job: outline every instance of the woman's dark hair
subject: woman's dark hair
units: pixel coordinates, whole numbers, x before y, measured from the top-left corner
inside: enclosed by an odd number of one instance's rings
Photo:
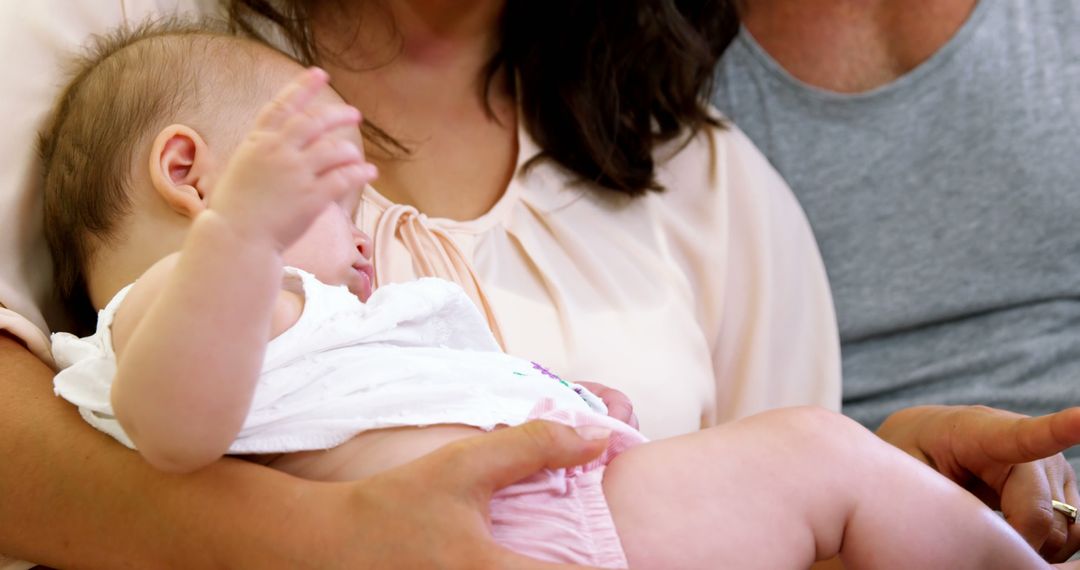
[[[487,66],[484,98],[501,69],[511,91],[516,87],[522,123],[543,151],[539,158],[549,158],[584,179],[634,196],[661,188],[655,177],[653,150],[656,145],[708,126],[722,126],[706,107],[718,58],[736,33],[738,22],[733,0],[508,0],[501,19],[501,46]],[[268,21],[280,28],[301,60],[310,64],[320,60],[319,44],[309,25],[309,7],[318,0],[226,0],[234,26],[256,37]],[[367,123],[365,134],[372,143],[387,151],[406,151],[404,146],[376,127]]]

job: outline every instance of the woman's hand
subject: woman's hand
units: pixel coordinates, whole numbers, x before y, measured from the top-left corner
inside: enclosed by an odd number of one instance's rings
[[[635,429],[639,429],[638,419],[634,413],[633,405],[630,399],[622,392],[598,383],[592,382],[576,382],[601,399],[608,408],[608,415],[613,418],[623,422],[629,425]]]
[[[331,533],[338,540],[324,544],[317,554],[326,559],[308,561],[313,568],[523,568],[564,568],[556,565],[537,562],[500,547],[492,540],[488,524],[488,505],[494,492],[545,468],[577,466],[594,458],[607,446],[607,439],[587,440],[568,427],[539,420],[456,442],[409,464],[356,483],[335,483],[335,493],[325,499],[326,508],[305,508],[306,512],[324,511],[330,518],[316,528],[306,527],[310,532]]]
[[[877,431],[879,436],[929,465],[983,499],[990,507],[1001,510],[1008,522],[1037,550],[1049,561],[1064,561],[1080,548],[1080,525],[1068,522],[1064,515],[1052,510],[1051,499],[1080,506],[1076,474],[1059,453],[1080,443],[1080,406],[1052,414],[1034,418],[981,406],[922,406],[899,411],[888,418]]]

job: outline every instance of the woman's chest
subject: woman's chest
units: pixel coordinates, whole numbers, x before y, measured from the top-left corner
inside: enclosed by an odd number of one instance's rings
[[[447,227],[416,215],[395,218],[392,210],[361,218],[361,226],[375,234],[375,263],[380,285],[432,275],[460,282],[486,316],[509,354],[538,362],[569,381],[597,381],[623,391],[634,401],[644,434],[654,439],[693,431],[714,420],[715,383],[708,337],[700,324],[698,304],[687,276],[671,254],[649,205],[605,211],[584,198],[552,214],[518,204],[498,222],[483,229]]]
[[[544,278],[526,279],[522,273],[494,275],[487,292],[502,332],[506,352],[541,363],[563,377],[573,381],[595,381],[622,391],[632,399],[644,433],[654,439],[690,432],[712,422],[715,394],[715,383],[708,346],[689,300],[669,283],[650,282],[642,275],[616,285],[568,271]]]

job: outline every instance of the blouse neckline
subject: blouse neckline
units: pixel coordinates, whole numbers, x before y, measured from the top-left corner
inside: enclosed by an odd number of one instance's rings
[[[456,220],[452,218],[429,216],[410,205],[396,203],[379,192],[375,186],[369,185],[364,188],[364,199],[374,204],[381,210],[404,207],[414,209],[425,224],[457,233],[481,234],[506,221],[515,205],[523,201],[542,212],[550,212],[573,202],[587,191],[589,185],[575,180],[577,176],[554,164],[529,164],[542,154],[542,150],[520,122],[517,131],[518,151],[514,173],[501,196],[487,211],[475,218],[464,220]]]

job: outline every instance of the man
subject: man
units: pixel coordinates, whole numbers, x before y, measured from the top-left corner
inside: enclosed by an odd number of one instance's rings
[[[845,412],[873,429],[895,410],[915,404],[982,404],[1034,415],[1080,404],[1080,233],[1075,228],[1080,215],[1080,38],[1080,4],[1071,0],[744,0],[738,8],[743,27],[719,64],[714,104],[750,136],[794,189],[814,228],[833,288],[842,338]],[[1080,467],[1080,447],[1065,454],[1075,468]]]

